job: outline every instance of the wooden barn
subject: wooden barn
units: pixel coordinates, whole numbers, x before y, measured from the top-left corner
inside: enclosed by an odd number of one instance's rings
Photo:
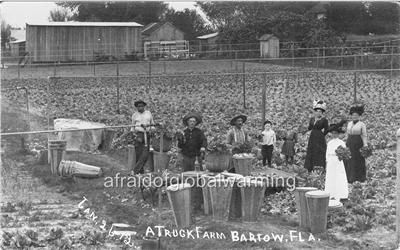
[[[145,26],[142,30],[141,34],[142,34],[144,53],[145,58],[150,57],[183,57],[189,54],[189,41],[184,40],[185,34],[175,26],[168,22],[160,22],[158,23],[151,23]]]
[[[271,34],[265,34],[259,38],[260,44],[260,57],[265,58],[279,58],[279,48],[280,50],[279,43],[279,39],[275,36]]]
[[[26,51],[28,52],[32,62],[67,62],[90,61],[95,61],[117,59],[122,59],[142,53],[142,48],[141,31],[142,25],[134,22],[49,22],[38,24],[26,24]]]

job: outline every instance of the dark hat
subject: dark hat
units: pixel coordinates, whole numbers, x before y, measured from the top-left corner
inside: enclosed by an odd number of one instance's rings
[[[272,122],[268,120],[266,120],[263,125],[264,125],[264,126],[268,123],[272,125]]]
[[[243,120],[243,123],[246,122],[247,118],[247,116],[243,115],[238,115],[233,118],[232,119],[230,122],[230,125],[233,125],[231,126],[235,125],[236,120],[240,118]]]
[[[343,125],[348,121],[344,120],[342,120],[338,123],[334,124],[330,124],[329,129],[328,127],[328,132],[334,132],[341,133],[345,133],[344,129],[343,131]]]
[[[139,100],[134,102],[134,106],[136,107],[140,104],[144,104],[142,105],[147,106],[147,103],[142,100]]]
[[[364,105],[355,105],[357,106],[352,106],[350,109],[350,115],[354,114],[352,113],[358,113],[356,114],[362,115],[364,112]]]
[[[190,113],[184,116],[183,120],[183,124],[186,126],[188,125],[187,122],[190,118],[195,118],[197,122],[196,125],[200,124],[202,121],[202,116],[201,118],[200,114],[192,112],[193,113]]]

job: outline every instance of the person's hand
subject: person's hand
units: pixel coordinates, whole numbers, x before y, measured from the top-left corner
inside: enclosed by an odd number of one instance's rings
[[[201,147],[200,151],[203,153],[207,150],[203,147]]]

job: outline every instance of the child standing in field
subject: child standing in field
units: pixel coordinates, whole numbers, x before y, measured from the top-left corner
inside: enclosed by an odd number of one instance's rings
[[[327,143],[326,160],[326,176],[325,191],[330,193],[330,198],[335,200],[346,199],[348,198],[348,185],[346,173],[344,163],[342,160],[339,160],[336,150],[339,146],[345,148],[346,146],[345,142],[338,137],[345,132],[342,127],[346,121],[342,121],[337,124],[331,124],[328,130],[331,135],[332,139]]]
[[[282,148],[281,153],[286,156],[285,157],[286,165],[291,164],[293,164],[294,160],[295,150],[295,145],[297,142],[297,134],[295,129],[293,128],[292,128],[287,131],[285,137],[283,138],[284,142],[282,146]]]
[[[272,168],[272,154],[276,140],[276,135],[274,131],[272,129],[272,122],[270,121],[265,121],[264,124],[264,130],[262,133],[262,155],[263,159],[262,160],[263,166],[265,166],[267,161],[268,161],[268,166]]]

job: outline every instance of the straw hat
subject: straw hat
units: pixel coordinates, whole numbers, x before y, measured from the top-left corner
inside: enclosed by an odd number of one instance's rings
[[[140,104],[144,104],[142,105],[147,106],[147,103],[142,100],[139,100],[134,102],[134,106],[136,107]]]
[[[326,111],[326,103],[324,101],[320,100],[315,100],[313,103],[313,109],[316,110],[320,109],[321,110],[324,112]]]
[[[235,125],[237,119],[241,118],[243,121],[243,123],[246,122],[247,118],[247,116],[243,115],[238,115],[233,118],[232,119],[230,122],[230,125],[233,125],[231,126]]]

